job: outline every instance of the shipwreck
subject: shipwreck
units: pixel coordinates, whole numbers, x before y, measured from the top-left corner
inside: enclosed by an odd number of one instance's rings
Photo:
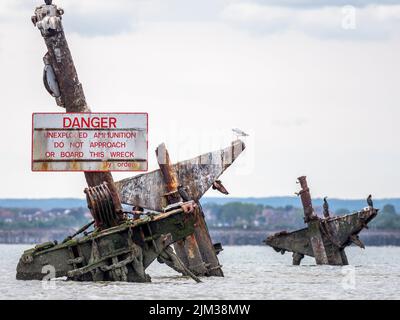
[[[212,242],[200,203],[200,199],[207,190],[211,188],[227,193],[219,178],[224,171],[233,163],[245,148],[243,141],[236,140],[223,149],[207,153],[189,160],[172,164],[166,146],[162,144],[155,150],[160,169],[115,182],[111,172],[84,172],[88,186],[84,191],[93,220],[61,243],[51,242],[37,245],[23,253],[18,264],[16,278],[20,280],[42,280],[49,270],[53,270],[52,277],[65,277],[70,280],[83,281],[113,281],[146,282],[151,280],[145,269],[156,260],[199,282],[199,276],[223,276],[223,272],[217,256],[222,249],[221,245]],[[36,8],[32,22],[39,29],[47,47],[47,52],[43,59],[45,65],[43,76],[45,88],[55,99],[58,106],[65,108],[65,112],[92,112],[87,104],[82,86],[79,80],[63,29],[62,22],[63,10],[55,5],[50,0],[46,0],[44,4]],[[125,212],[123,204],[132,206],[132,210]]]
[[[324,208],[323,217],[317,216],[313,208],[310,191],[307,183],[306,176],[297,178],[302,190],[296,194],[300,196],[304,212],[304,221],[308,226],[303,229],[291,232],[283,231],[270,236],[265,241],[266,244],[282,254],[286,252],[292,252],[293,260],[293,265],[300,265],[301,261],[306,255],[315,258],[317,265],[348,265],[348,260],[345,252],[345,248],[353,243],[361,248],[365,247],[358,235],[363,229],[367,228],[368,223],[377,216],[379,210],[374,208],[371,196],[368,197],[368,206],[358,212],[342,216],[331,216],[326,198],[324,200]]]

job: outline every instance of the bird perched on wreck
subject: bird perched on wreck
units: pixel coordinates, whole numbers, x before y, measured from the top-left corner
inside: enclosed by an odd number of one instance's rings
[[[233,128],[232,130],[234,134],[235,134],[237,138],[241,137],[245,137],[249,136],[248,134],[241,130],[237,128]]]
[[[323,214],[325,218],[328,218],[330,216],[329,211],[329,205],[327,201],[327,197],[324,197],[323,202],[324,200],[323,207]]]
[[[372,195],[370,194],[367,199],[367,203],[370,208],[374,208],[373,207]]]

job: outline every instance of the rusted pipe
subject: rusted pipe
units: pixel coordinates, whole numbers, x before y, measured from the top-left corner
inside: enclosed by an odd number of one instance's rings
[[[298,178],[301,188],[300,192],[297,194],[300,196],[303,207],[304,213],[304,221],[307,223],[312,220],[316,218],[313,207],[312,206],[312,201],[310,191],[307,184],[306,176],[302,176]]]
[[[178,179],[171,162],[168,151],[164,143],[162,143],[157,147],[156,152],[157,159],[163,178],[166,190],[166,194],[164,195],[168,204],[177,203],[183,201],[178,189],[179,185]],[[193,233],[183,241],[178,241],[174,246],[177,255],[185,265],[188,268],[197,275],[205,275],[207,272],[195,235]],[[186,201],[190,199],[183,199]]]
[[[171,204],[179,202],[182,200],[180,195],[178,191],[178,180],[172,166],[169,154],[164,143],[162,143],[157,147],[156,151],[157,161],[159,165],[162,174],[166,189],[167,193],[165,195],[168,204]]]

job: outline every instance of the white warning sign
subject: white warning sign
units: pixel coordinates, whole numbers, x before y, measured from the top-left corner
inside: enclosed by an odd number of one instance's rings
[[[148,115],[144,113],[33,113],[32,163],[32,171],[147,171],[148,167]]]

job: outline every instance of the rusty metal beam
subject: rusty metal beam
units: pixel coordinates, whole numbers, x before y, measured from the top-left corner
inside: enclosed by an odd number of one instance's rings
[[[314,210],[312,206],[312,201],[306,178],[306,176],[302,176],[298,178],[298,181],[301,187],[301,189],[298,193],[299,197],[300,196],[304,212],[304,221],[307,223],[314,219],[314,220],[317,218],[314,212]]]
[[[179,187],[178,179],[171,162],[168,151],[164,143],[162,143],[157,147],[156,152],[157,159],[163,179],[167,193],[163,196],[166,198],[168,204],[178,203],[183,201],[178,189]],[[187,268],[197,275],[205,275],[207,271],[200,252],[199,247],[194,234],[192,234],[185,239],[177,242],[174,246],[176,253],[179,258]]]
[[[173,204],[182,201],[181,197],[178,190],[178,180],[175,172],[172,166],[170,159],[169,154],[164,143],[162,143],[157,147],[156,151],[157,161],[160,168],[161,172],[167,192],[164,196],[167,200],[167,204]]]
[[[302,176],[298,178],[298,182],[300,183],[301,189],[298,194],[301,198],[302,203],[304,212],[304,220],[308,225],[310,240],[316,262],[318,264],[328,264],[328,259],[321,232],[319,226],[319,222],[318,218],[314,212],[312,205],[311,195],[308,187],[306,177]]]
[[[335,231],[330,229],[328,225],[323,225],[320,218],[315,213],[312,204],[311,194],[305,176],[298,177],[298,180],[302,189],[298,194],[300,195],[304,211],[304,220],[308,225],[308,227],[311,245],[314,253],[315,259],[317,264],[343,265],[347,264],[347,259],[344,250],[339,246],[333,242],[330,235],[335,233]],[[329,219],[329,207],[325,197],[324,202],[324,215],[325,219]],[[294,258],[294,262],[298,262]]]
[[[197,207],[194,212],[195,216],[195,231],[194,235],[197,241],[203,260],[206,264],[208,276],[216,276],[223,277],[224,275],[216,252],[206,223],[204,214],[201,207],[200,203],[197,203]]]

